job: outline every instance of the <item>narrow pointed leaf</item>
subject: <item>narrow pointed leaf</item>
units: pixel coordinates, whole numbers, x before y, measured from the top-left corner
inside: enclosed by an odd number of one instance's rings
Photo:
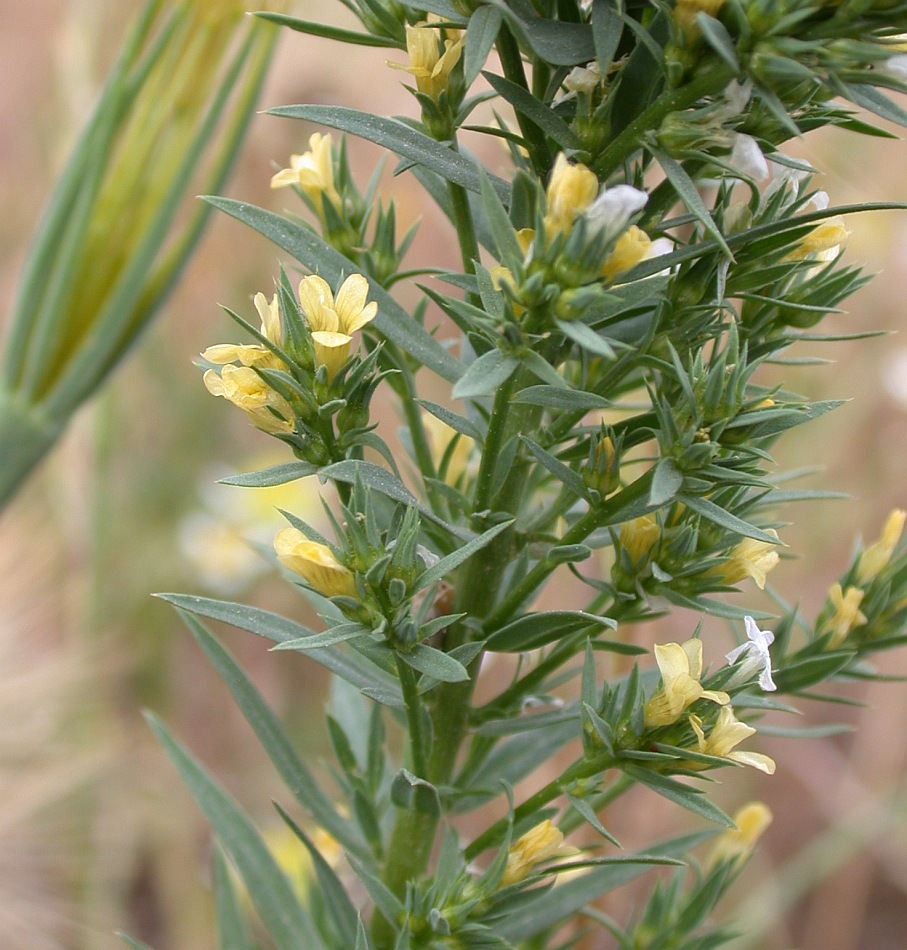
[[[280,13],[264,11],[255,13],[260,18],[288,28],[295,31],[326,38],[350,44],[371,47],[398,48],[399,44],[393,39],[378,35],[353,31],[321,23],[304,20]]]
[[[444,577],[474,554],[485,547],[496,537],[513,524],[512,518],[489,529],[470,541],[423,572],[417,580],[412,593],[418,592]]]
[[[227,686],[278,772],[293,795],[319,825],[339,841],[344,848],[359,854],[367,854],[364,843],[353,833],[351,824],[340,816],[328,796],[322,791],[313,775],[297,754],[279,721],[231,655],[201,623],[188,613],[181,611],[181,616]]]
[[[318,105],[290,105],[267,110],[271,115],[300,119],[353,134],[386,148],[408,161],[421,164],[448,180],[473,192],[479,193],[480,170],[478,165],[469,158],[395,118],[380,116],[347,107]],[[492,183],[504,204],[509,204],[509,185],[500,178],[491,177]]]
[[[472,399],[490,395],[511,376],[519,364],[517,359],[499,349],[494,349],[480,357],[470,365],[466,372],[454,387],[451,395],[456,399]]]
[[[470,16],[465,37],[464,72],[465,84],[468,89],[478,76],[488,57],[496,39],[503,19],[503,13],[493,5],[479,6]]]
[[[778,539],[765,531],[737,517],[714,503],[703,497],[682,494],[675,497],[689,508],[708,520],[722,527],[731,532],[747,537],[772,544],[778,544]]]
[[[300,904],[289,883],[254,826],[233,798],[225,792],[208,772],[171,735],[164,725],[153,714],[147,713],[148,722],[197,803],[206,816],[237,869],[260,916],[279,950],[299,950],[300,945],[317,950],[326,950],[311,918]]]
[[[312,861],[321,891],[322,903],[334,924],[342,941],[342,946],[348,947],[356,941],[357,912],[338,877],[313,842],[280,805],[275,802],[275,807],[280,815],[308,851]]]
[[[185,611],[229,624],[278,643],[314,634],[310,629],[287,618],[258,608],[230,602],[176,593],[166,593],[155,595]],[[399,686],[393,678],[368,660],[355,654],[346,654],[337,647],[311,651],[306,655],[361,690],[371,689],[380,695],[390,694],[396,697],[396,702],[402,702]]]

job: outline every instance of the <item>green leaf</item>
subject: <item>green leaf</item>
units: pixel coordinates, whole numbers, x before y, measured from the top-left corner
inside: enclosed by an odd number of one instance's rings
[[[146,713],[146,718],[168,756],[176,767],[196,802],[204,813],[237,869],[260,916],[279,950],[299,950],[300,945],[316,950],[325,947],[310,917],[299,902],[292,888],[256,829],[233,798],[226,793],[213,778],[171,735],[164,725],[152,713]]]
[[[483,444],[484,438],[482,433],[474,423],[465,417],[453,412],[445,407],[424,399],[419,399],[415,401],[429,413],[442,421],[452,429],[473,440],[479,445]]]
[[[737,57],[734,42],[724,25],[718,19],[701,12],[696,17],[696,21],[703,37],[706,41],[718,55],[722,59],[739,75],[741,70]]]
[[[469,674],[465,667],[453,657],[427,645],[418,643],[407,653],[402,652],[398,654],[405,663],[416,670],[442,682],[463,682],[469,680]]]
[[[299,119],[337,129],[360,137],[386,148],[410,162],[423,165],[447,180],[478,194],[480,190],[480,166],[467,157],[399,120],[341,106],[307,105],[293,105],[269,109],[267,114]],[[491,183],[505,205],[509,205],[509,184],[495,176],[490,176]]]
[[[441,810],[438,790],[429,782],[418,777],[405,768],[399,770],[392,781],[390,794],[392,803],[397,807],[438,816]]]
[[[672,501],[680,490],[683,484],[683,476],[672,459],[666,457],[661,459],[655,467],[648,501],[650,505],[661,507]]]
[[[681,494],[676,496],[679,501],[703,517],[733,533],[775,545],[779,543],[777,538],[739,518],[705,498],[685,494]]]
[[[547,408],[561,409],[571,411],[587,411],[610,408],[614,405],[613,401],[593,393],[545,385],[538,385],[525,388],[516,393],[512,399],[513,403],[541,406]]]
[[[733,256],[721,232],[704,202],[694,182],[680,164],[664,152],[652,146],[647,147],[656,159],[686,207],[702,224],[728,258]]]
[[[595,51],[595,57],[598,62],[602,76],[606,76],[619,46],[623,31],[623,22],[620,16],[611,5],[610,0],[593,0],[591,21]]]
[[[256,488],[277,486],[318,473],[318,467],[302,460],[278,464],[259,471],[227,477],[219,480],[219,483],[232,486]]]
[[[328,796],[322,791],[314,777],[298,756],[279,721],[231,655],[201,623],[185,611],[181,611],[182,618],[230,691],[234,699],[255,732],[262,746],[290,791],[317,823],[341,843],[347,850],[364,855],[368,853],[363,842],[353,833],[351,824],[339,815]]]
[[[228,864],[220,847],[215,847],[214,852],[214,867],[213,880],[216,904],[217,926],[219,941],[219,950],[255,950],[249,936],[245,917],[238,901]]]
[[[473,399],[491,394],[511,376],[519,364],[517,359],[499,349],[493,349],[473,362],[459,381],[454,386],[451,394],[454,399]]]
[[[842,84],[844,95],[857,105],[877,115],[882,118],[907,128],[907,112],[876,88],[867,84]]]
[[[608,342],[594,330],[583,322],[557,320],[556,324],[558,328],[564,335],[582,348],[592,353],[610,360],[616,359],[614,350]]]
[[[357,272],[356,265],[325,242],[312,231],[280,216],[247,203],[214,196],[205,196],[204,200],[262,234],[336,288],[345,277]],[[369,279],[369,296],[378,303],[378,313],[374,321],[369,325],[414,358],[443,378],[454,383],[465,371],[460,362],[418,323],[411,316],[385,289]]]
[[[361,46],[391,48],[399,48],[399,44],[394,39],[369,33],[361,33],[321,23],[304,20],[287,15],[278,13],[261,11],[255,14],[256,16],[292,30],[337,41]]]
[[[543,449],[529,438],[520,435],[522,441],[541,465],[566,487],[580,498],[586,498],[588,490],[581,476],[555,457]]]
[[[718,824],[731,828],[735,827],[733,821],[705,795],[702,790],[644,768],[630,764],[622,764],[621,768],[630,777],[647,786],[660,795],[688,810]]]
[[[394,474],[373,463],[356,459],[347,459],[321,469],[319,477],[354,484],[358,481],[369,488],[405,505],[415,508],[426,518],[444,528],[456,537],[465,538],[464,532],[449,525],[422,504]]]
[[[622,847],[617,839],[612,835],[607,830],[601,822],[590,804],[585,800],[566,793],[566,797],[573,807],[585,820],[589,824],[605,838],[618,848]]]
[[[165,593],[154,595],[185,611],[226,623],[278,643],[313,634],[309,628],[276,614],[246,605],[177,593]],[[327,648],[306,654],[311,658],[343,679],[370,695],[387,697],[393,705],[402,705],[402,698],[397,681],[364,657],[342,653],[338,648]]]
[[[321,633],[314,633],[310,636],[284,642],[273,647],[273,651],[289,650],[303,652],[308,650],[332,645],[368,635],[372,630],[358,623],[352,622],[350,623],[341,623]]]
[[[500,534],[513,524],[513,518],[492,527],[442,559],[421,574],[412,589],[411,593],[415,593],[429,586],[444,577],[474,554],[485,547]]]
[[[527,613],[491,634],[486,642],[486,649],[491,652],[524,652],[544,646],[575,632],[591,627],[616,629],[617,625],[613,619],[581,611],[548,611],[550,612]]]
[[[523,41],[544,61],[556,66],[570,66],[587,63],[596,57],[591,28],[587,25],[573,22],[540,18],[534,15],[530,4],[523,5],[523,15],[513,11],[501,0],[488,0],[503,11],[509,24]]]
[[[523,256],[513,225],[503,205],[491,185],[487,175],[483,171],[480,181],[482,202],[497,252],[499,260],[513,272],[522,264]]]
[[[564,149],[575,150],[581,146],[579,138],[569,125],[548,106],[535,97],[526,89],[501,76],[486,71],[482,74],[496,92],[518,112],[527,118]]]
[[[478,76],[488,57],[497,37],[503,18],[501,10],[489,5],[479,7],[470,16],[465,36],[464,71],[465,84],[468,89]]]
[[[336,874],[309,837],[277,802],[275,807],[283,820],[307,849],[312,861],[321,892],[322,904],[335,926],[343,947],[349,947],[355,943],[358,915],[343,886]]]
[[[357,859],[348,857],[350,865],[372,899],[377,909],[388,921],[397,923],[401,922],[405,914],[405,908],[395,895],[387,888],[385,884]]]

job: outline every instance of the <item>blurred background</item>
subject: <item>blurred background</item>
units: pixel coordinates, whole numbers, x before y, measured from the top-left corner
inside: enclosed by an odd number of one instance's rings
[[[233,220],[217,216],[163,314],[99,398],[80,413],[65,439],[0,519],[0,946],[5,950],[106,950],[120,945],[112,933],[121,928],[161,950],[205,950],[212,947],[208,828],[143,724],[142,708],[154,708],[266,828],[278,826],[269,800],[287,797],[238,711],[172,610],[150,596],[167,589],[242,600],[307,621],[306,608],[292,589],[266,571],[253,543],[268,543],[279,522],[276,505],[318,522],[320,505],[309,481],[263,492],[216,486],[216,478],[280,461],[273,442],[246,424],[244,415],[207,395],[192,359],[208,344],[238,339],[219,302],[252,317],[251,296],[270,289],[279,259],[274,247]],[[904,947],[907,919],[907,687],[881,680],[845,691],[859,706],[802,705],[804,725],[847,721],[855,731],[819,741],[765,740],[759,746],[779,762],[774,778],[734,770],[717,796],[728,810],[756,796],[769,804],[776,819],[725,909],[748,935],[735,949],[892,950]],[[813,616],[860,535],[872,541],[890,508],[907,504],[907,339],[897,333],[907,322],[907,212],[851,216],[847,258],[879,276],[823,327],[841,332],[888,331],[886,336],[840,344],[816,344],[796,355],[822,356],[830,362],[777,368],[789,388],[816,399],[846,398],[847,404],[778,444],[780,467],[817,469],[803,484],[848,492],[851,500],[809,502],[783,513],[793,524],[781,533],[791,555],[771,576],[781,593]],[[117,0],[0,0],[0,142],[0,327],[41,210],[133,9]],[[413,102],[379,50],[352,48],[286,32],[261,104],[342,103],[386,114],[413,113]],[[904,143],[839,134],[801,142],[797,151],[826,173],[820,182],[835,203],[907,200]],[[329,687],[319,668],[293,655],[270,656],[263,641],[227,629],[219,631],[312,758],[326,751],[319,713]],[[293,197],[268,190],[270,175],[305,148],[311,129],[293,121],[258,115],[227,193],[281,212]],[[452,233],[405,179],[388,180],[402,230],[423,219],[410,263],[456,264]],[[676,830],[677,811],[642,793],[605,820],[629,846]],[[352,142],[352,163],[363,187],[380,154],[373,147]],[[293,13],[343,22],[341,6],[297,2]],[[612,894],[604,909],[622,921],[638,888]],[[907,651],[880,657],[879,670],[894,677],[907,673]],[[668,632],[674,640],[689,636],[696,621],[680,616]],[[719,630],[711,655],[716,662],[730,636]],[[385,429],[399,424],[386,406]],[[604,936],[587,946],[610,947]]]

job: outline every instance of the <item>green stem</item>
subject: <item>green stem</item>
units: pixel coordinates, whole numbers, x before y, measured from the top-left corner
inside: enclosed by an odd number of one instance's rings
[[[672,112],[689,108],[702,98],[721,91],[733,77],[730,67],[721,65],[702,73],[686,85],[663,93],[619,134],[601,154],[592,167],[601,180],[607,180],[614,170],[640,148],[647,135],[659,129],[664,118]]]
[[[448,181],[448,188],[451,200],[452,218],[457,234],[461,252],[461,258],[464,270],[468,274],[475,274],[475,262],[481,257],[467,191],[464,187]]]
[[[571,529],[564,535],[559,544],[566,545],[581,543],[596,529],[612,522],[613,517],[634,501],[639,501],[648,492],[651,481],[651,471],[642,476],[598,507],[591,509],[577,520]],[[558,565],[544,559],[538,562],[510,592],[483,624],[484,629],[488,634],[501,627],[537,589]]]
[[[572,765],[558,778],[549,783],[514,809],[512,821],[515,824],[525,817],[534,813],[563,793],[564,789],[576,780],[591,777],[605,771],[613,765],[613,761],[609,755],[592,760],[580,759]],[[483,851],[496,845],[503,837],[512,822],[508,816],[494,823],[465,849],[464,855],[467,860],[471,860]]]
[[[418,778],[426,778],[428,774],[427,763],[425,756],[426,744],[422,721],[423,710],[422,703],[417,690],[416,679],[413,670],[397,655],[396,665],[405,704],[410,737],[411,760],[414,773]]]
[[[427,865],[431,855],[438,819],[437,814],[408,809],[398,811],[394,827],[388,847],[388,858],[382,881],[397,896],[401,898],[405,895],[407,883],[421,875]],[[372,919],[371,930],[374,944],[378,950],[393,947],[396,941],[396,930],[376,909]]]
[[[41,406],[29,403],[16,394],[0,391],[0,511],[12,497],[33,469],[55,443],[61,432],[62,424],[46,416]]]

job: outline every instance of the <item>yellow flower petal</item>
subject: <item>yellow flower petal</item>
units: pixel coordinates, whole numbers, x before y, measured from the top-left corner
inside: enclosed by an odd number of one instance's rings
[[[274,539],[274,546],[278,559],[283,566],[302,577],[311,587],[326,597],[342,595],[353,597],[357,596],[355,580],[351,572],[337,560],[331,549],[324,545],[310,540],[297,528],[287,527],[278,532]]]
[[[340,332],[314,331],[312,336],[316,365],[323,365],[327,367],[329,382],[333,378],[349,357],[352,338],[348,335]]]
[[[879,540],[862,551],[857,569],[857,580],[863,584],[867,583],[877,576],[888,564],[900,539],[907,517],[907,512],[900,509],[894,509],[888,515]]]

